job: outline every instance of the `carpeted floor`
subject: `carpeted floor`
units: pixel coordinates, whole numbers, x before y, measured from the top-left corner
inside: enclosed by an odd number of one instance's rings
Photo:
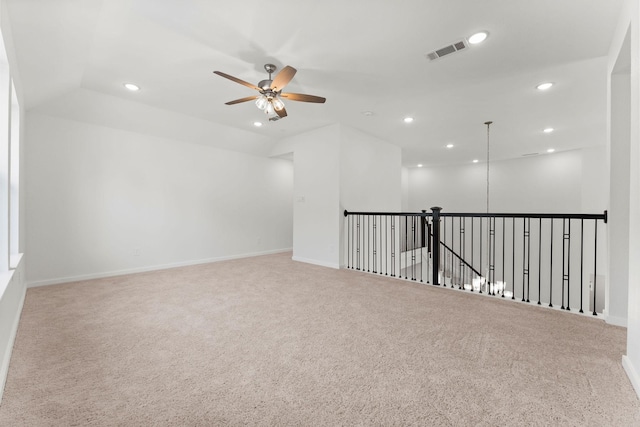
[[[344,425],[497,426],[501,425],[640,426],[640,404],[621,365],[627,331],[598,320],[466,293],[345,270],[336,270],[293,262],[288,253],[126,276],[30,289],[27,294],[0,413],[0,426],[140,425],[175,426],[258,425]]]

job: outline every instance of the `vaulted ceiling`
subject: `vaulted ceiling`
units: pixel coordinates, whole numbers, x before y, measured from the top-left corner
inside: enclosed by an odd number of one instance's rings
[[[404,165],[468,162],[486,157],[486,121],[492,120],[492,159],[513,158],[554,148],[558,151],[605,144],[606,132],[607,53],[623,0],[326,0],[319,2],[288,0],[227,2],[204,0],[5,0],[18,72],[16,83],[28,110],[243,151],[265,154],[276,140],[334,123],[342,123],[402,147]],[[252,90],[212,74],[216,69],[255,84],[266,77],[264,63],[294,66],[298,71],[286,90],[327,97],[326,104],[287,102],[288,118],[271,123],[252,102],[228,106],[224,102],[254,94]],[[487,41],[431,62],[425,54],[461,40],[482,29],[489,32]],[[556,83],[548,92],[536,91],[535,86],[544,80]],[[123,82],[135,82],[142,90],[132,93],[123,88]],[[407,115],[415,119],[410,125],[402,121]],[[541,131],[549,126],[556,130],[548,135]],[[265,123],[259,129],[252,124],[258,120]]]

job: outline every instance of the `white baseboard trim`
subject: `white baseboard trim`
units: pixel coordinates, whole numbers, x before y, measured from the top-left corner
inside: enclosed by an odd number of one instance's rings
[[[153,271],[162,270],[179,267],[210,263],[273,254],[291,252],[293,248],[283,248],[272,250],[249,253],[227,256],[204,259],[165,264],[129,269],[74,276],[28,282],[26,287],[31,288],[73,282],[125,275]]]
[[[337,263],[333,263],[306,258],[294,256],[292,256],[292,260],[294,261],[306,263],[330,268],[339,269],[341,264]]]
[[[627,319],[625,318],[618,317],[616,316],[606,315],[605,319],[606,323],[617,326],[625,327],[626,329],[627,325]]]
[[[26,287],[23,287],[22,292],[11,330],[9,340],[5,349],[4,354],[0,368],[0,403],[1,403],[4,391],[10,363],[13,348],[17,334],[19,322],[24,304],[26,293]]]
[[[630,380],[633,387],[637,394],[640,400],[640,376],[630,360],[627,355],[622,355],[622,365]]]

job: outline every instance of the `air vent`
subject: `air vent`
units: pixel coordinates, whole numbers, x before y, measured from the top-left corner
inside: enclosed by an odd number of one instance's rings
[[[465,40],[460,41],[452,44],[441,48],[434,51],[426,54],[427,58],[430,60],[434,60],[442,57],[459,51],[468,48],[467,44]]]

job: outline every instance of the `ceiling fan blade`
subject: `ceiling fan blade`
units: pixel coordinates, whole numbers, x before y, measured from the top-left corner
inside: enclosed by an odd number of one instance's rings
[[[232,105],[236,104],[253,100],[257,99],[260,95],[254,95],[256,96],[251,96],[243,98],[230,101],[225,103],[227,105]]]
[[[325,103],[326,98],[317,96],[302,94],[292,93],[281,93],[280,96],[289,100],[306,102],[319,103]]]
[[[214,73],[218,75],[238,83],[253,89],[260,91],[261,89],[258,87],[250,83],[232,76],[222,72],[218,71],[214,71]]]
[[[282,118],[286,117],[287,115],[286,109],[283,106],[283,108],[279,110],[275,110],[275,111],[281,119]]]
[[[297,71],[294,67],[286,66],[275,76],[271,85],[271,89],[275,92],[281,91],[291,80],[293,78]]]

